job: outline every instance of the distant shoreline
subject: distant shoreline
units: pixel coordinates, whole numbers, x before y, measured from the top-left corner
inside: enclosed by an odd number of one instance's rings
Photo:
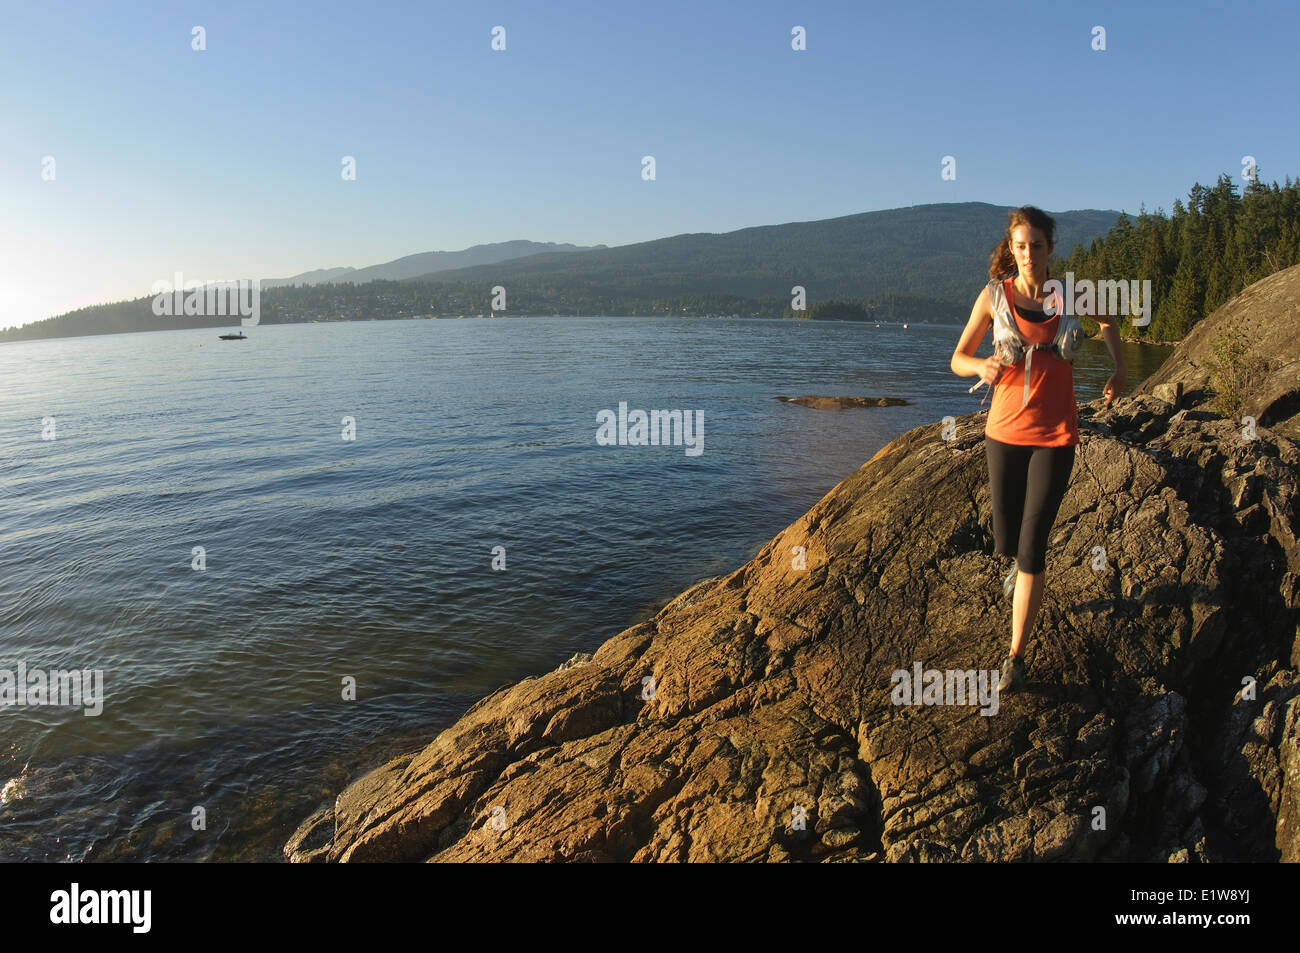
[[[598,315],[617,320],[667,318],[678,320],[716,320],[720,318],[743,320],[772,320],[777,321],[798,320],[814,323],[869,326],[873,324],[898,328],[908,323],[937,328],[950,328],[959,333],[965,324],[911,319],[905,321],[897,318],[866,321],[825,318],[790,319],[780,315],[710,315],[687,314],[681,315],[659,314],[647,315],[623,314]],[[459,315],[402,315],[383,317],[265,322],[254,327],[283,327],[299,325],[355,324],[372,322],[477,319],[494,320],[523,318],[533,320],[552,318],[598,317],[594,315],[514,313],[502,313],[492,316],[471,314]],[[241,325],[224,323],[220,324],[94,331],[76,334],[8,338],[0,331],[0,345],[132,334],[203,330],[222,331]],[[1121,336],[1124,343],[1175,347],[1182,341],[1160,341],[1143,337]],[[1104,343],[1102,335],[1098,332],[1089,339]]]

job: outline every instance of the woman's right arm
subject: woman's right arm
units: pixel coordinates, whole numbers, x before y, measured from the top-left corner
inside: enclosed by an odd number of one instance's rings
[[[964,329],[950,362],[950,367],[955,374],[965,377],[978,375],[985,383],[992,384],[1000,373],[1002,364],[994,355],[984,360],[973,357],[992,323],[992,315],[986,287],[974,303],[968,322]]]

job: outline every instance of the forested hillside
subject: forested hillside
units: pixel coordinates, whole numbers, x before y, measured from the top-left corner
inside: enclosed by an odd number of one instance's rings
[[[1180,341],[1194,325],[1253,282],[1300,262],[1300,180],[1293,184],[1289,176],[1283,186],[1251,182],[1242,195],[1229,175],[1221,175],[1212,189],[1194,183],[1186,205],[1176,199],[1171,214],[1140,212],[1135,223],[1123,212],[1105,236],[1051,264],[1053,275],[1072,271],[1076,279],[1151,280],[1154,308],[1150,327],[1133,329],[1125,322],[1123,333],[1166,341]]]

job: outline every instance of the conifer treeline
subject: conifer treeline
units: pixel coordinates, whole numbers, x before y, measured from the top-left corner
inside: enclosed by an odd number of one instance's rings
[[[1255,281],[1300,262],[1300,180],[1266,186],[1256,177],[1240,195],[1232,178],[1224,174],[1211,189],[1194,183],[1186,206],[1176,198],[1171,215],[1147,213],[1143,204],[1135,224],[1123,212],[1105,237],[1094,240],[1088,250],[1077,244],[1067,259],[1054,255],[1049,265],[1051,275],[1063,277],[1068,270],[1078,280],[1150,280],[1154,305],[1150,327],[1133,329],[1126,318],[1121,333],[1166,341],[1182,340],[1192,326]],[[1094,333],[1097,325],[1083,318],[1084,329]]]

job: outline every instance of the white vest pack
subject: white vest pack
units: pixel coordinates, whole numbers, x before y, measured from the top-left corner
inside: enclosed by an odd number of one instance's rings
[[[1003,279],[993,279],[987,287],[993,318],[994,353],[1004,365],[1013,365],[1025,360],[1024,387],[1022,406],[1027,406],[1033,350],[1050,350],[1063,360],[1071,362],[1083,337],[1082,326],[1072,314],[1063,314],[1064,308],[1060,293],[1054,290],[1051,296],[1045,303],[1045,310],[1052,307],[1059,319],[1057,332],[1051,344],[1028,343],[1024,340],[1017,327],[1003,289]]]

